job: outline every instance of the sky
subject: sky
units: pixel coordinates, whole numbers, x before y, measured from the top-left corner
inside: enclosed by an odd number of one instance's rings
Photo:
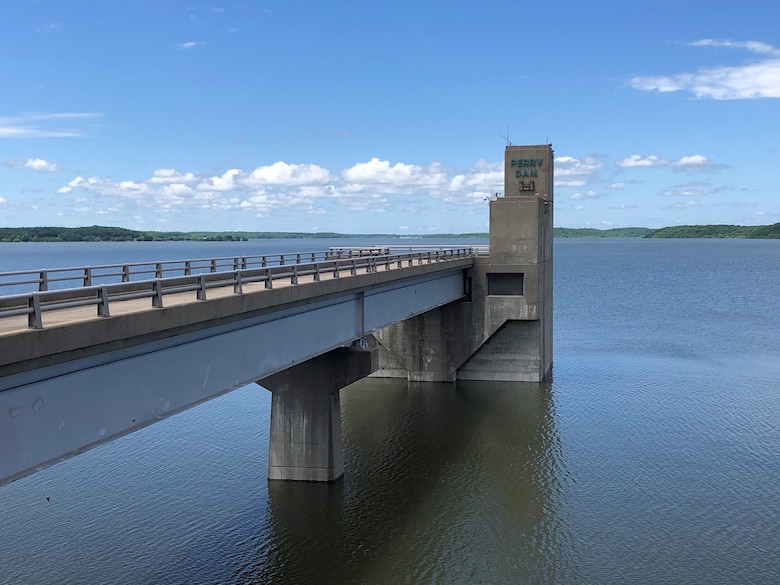
[[[658,0],[651,2],[561,0],[557,2],[269,0],[2,0],[0,7],[0,227],[104,225],[155,231],[279,231],[410,234],[487,232],[489,199],[503,192],[503,151],[506,144],[552,144],[555,152],[554,222],[557,227],[648,227],[716,223],[760,225],[780,222],[780,1]]]

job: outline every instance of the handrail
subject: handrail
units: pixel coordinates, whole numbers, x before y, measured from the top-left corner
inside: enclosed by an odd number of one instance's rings
[[[301,252],[280,254],[262,255],[230,256],[223,257],[127,263],[55,268],[49,269],[0,272],[0,288],[31,284],[36,286],[38,291],[48,291],[52,283],[63,282],[81,282],[82,287],[92,286],[97,279],[107,284],[113,280],[121,282],[130,282],[135,277],[147,277],[152,274],[155,278],[162,278],[171,273],[185,275],[207,272],[217,272],[229,269],[249,268],[253,266],[282,265],[292,262],[300,263],[305,260],[316,262],[318,258],[324,260],[328,252]],[[21,277],[21,280],[8,280],[12,277]]]
[[[288,278],[291,285],[297,285],[301,277],[312,276],[315,283],[328,273],[333,278],[340,278],[345,271],[354,276],[362,269],[366,273],[377,272],[381,266],[385,270],[449,261],[476,256],[479,252],[475,246],[459,248],[444,248],[415,252],[383,253],[385,248],[357,249],[345,250],[333,249],[323,252],[152,262],[0,273],[0,277],[21,275],[38,274],[41,279],[0,284],[38,283],[39,287],[48,282],[68,280],[64,277],[51,274],[66,271],[78,271],[79,277],[70,277],[83,285],[77,287],[55,290],[40,290],[28,293],[0,296],[0,318],[27,315],[28,328],[43,329],[43,312],[94,305],[98,317],[109,317],[111,302],[150,298],[152,308],[162,308],[164,295],[195,292],[197,300],[207,300],[207,290],[215,288],[232,286],[234,294],[243,294],[244,285],[263,282],[266,289],[272,289],[274,281]],[[93,284],[93,279],[108,276],[122,276],[122,282]],[[155,277],[132,281],[130,276],[152,273]],[[122,273],[106,273],[99,270],[122,268]],[[176,272],[182,270],[186,273],[165,277],[165,272]],[[155,268],[131,271],[131,267],[150,267]],[[225,270],[217,270],[223,266],[230,266]],[[209,271],[196,271],[208,267]]]

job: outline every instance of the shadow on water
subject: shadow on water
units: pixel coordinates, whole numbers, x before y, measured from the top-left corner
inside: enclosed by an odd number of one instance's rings
[[[369,379],[342,391],[346,473],[344,480],[333,485],[269,482],[269,514],[272,545],[239,568],[234,576],[238,582],[317,583],[521,582],[550,583],[566,581],[569,542],[560,512],[566,480],[558,439],[550,385],[510,383],[464,382],[457,384],[409,384],[405,381]]]

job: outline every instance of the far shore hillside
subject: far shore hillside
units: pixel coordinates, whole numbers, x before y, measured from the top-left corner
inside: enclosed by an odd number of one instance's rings
[[[246,241],[252,239],[289,239],[318,238],[323,239],[358,238],[406,239],[411,238],[488,238],[488,233],[442,234],[344,234],[328,232],[307,233],[301,232],[259,232],[237,231],[215,232],[164,232],[131,230],[117,227],[93,226],[76,228],[54,227],[34,227],[0,228],[0,242],[83,242],[106,241]],[[666,227],[658,229],[635,227],[606,229],[582,228],[554,228],[554,238],[628,237],[633,238],[730,238],[753,239],[780,239],[780,223],[770,225],[754,226],[722,225],[691,225]]]

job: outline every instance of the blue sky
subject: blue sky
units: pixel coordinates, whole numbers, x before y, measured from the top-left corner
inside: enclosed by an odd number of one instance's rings
[[[0,13],[0,226],[109,225],[138,229],[426,233],[487,231],[489,194],[502,191],[504,134],[515,144],[552,144],[555,150],[555,225],[563,227],[613,227],[716,223],[765,224],[780,222],[780,3],[774,0],[617,2],[367,1],[215,1],[5,0]]]

